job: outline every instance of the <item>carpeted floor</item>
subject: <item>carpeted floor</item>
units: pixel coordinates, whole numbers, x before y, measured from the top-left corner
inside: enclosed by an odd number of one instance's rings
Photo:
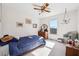
[[[52,40],[46,40],[46,45],[44,47],[40,47],[26,54],[23,55],[26,56],[65,56],[65,52],[66,48],[65,50],[65,45],[56,41]]]
[[[55,42],[55,46],[54,47],[51,51],[49,55],[50,56],[65,56],[66,48],[65,44],[55,41],[53,42]]]

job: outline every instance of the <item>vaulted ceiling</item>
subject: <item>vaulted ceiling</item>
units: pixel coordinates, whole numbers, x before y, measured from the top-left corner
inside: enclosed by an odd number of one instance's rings
[[[39,16],[39,11],[32,9],[34,8],[33,4],[41,5],[43,3],[39,4],[41,3],[11,3],[7,4],[2,4],[8,7],[7,8],[5,7],[8,11],[8,8],[13,10],[14,11],[15,11],[19,14],[25,14],[25,15],[30,17],[31,16],[35,18],[41,18],[51,16],[65,12],[64,11],[66,7],[68,11],[75,10],[79,8],[79,3],[48,3],[50,4],[49,7],[48,7],[51,12],[49,13],[43,13],[40,15]]]
[[[35,17],[42,18],[42,17],[46,17],[56,15],[62,13],[64,13],[66,7],[68,11],[70,11],[75,10],[79,8],[79,4],[77,3],[50,3],[49,8],[49,10],[52,12],[48,13],[42,13],[41,15],[37,14],[40,12],[35,10],[33,12]],[[36,4],[39,5],[41,4]]]

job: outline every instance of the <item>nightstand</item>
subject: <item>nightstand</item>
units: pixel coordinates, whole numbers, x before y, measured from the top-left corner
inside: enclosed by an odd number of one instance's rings
[[[68,44],[66,46],[66,56],[79,56],[79,48],[77,48]]]

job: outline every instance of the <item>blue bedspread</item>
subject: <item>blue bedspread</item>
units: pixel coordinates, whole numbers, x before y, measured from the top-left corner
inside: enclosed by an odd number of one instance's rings
[[[41,39],[40,36],[34,35],[31,36],[21,37],[18,42],[11,42],[9,45],[9,47],[10,55],[13,56],[21,55],[30,51],[40,46],[41,45],[45,45],[45,41],[42,37]]]

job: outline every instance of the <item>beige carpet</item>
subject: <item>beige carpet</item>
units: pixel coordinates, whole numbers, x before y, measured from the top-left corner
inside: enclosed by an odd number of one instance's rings
[[[49,41],[51,40],[46,40],[46,45],[44,46],[51,48],[53,48],[55,46],[55,42]]]
[[[51,51],[51,50],[55,45],[55,43],[48,40],[46,40],[46,45],[44,47],[40,47],[27,54],[23,55],[26,56],[48,56]],[[51,49],[50,50],[50,48],[51,48]]]
[[[48,55],[51,50],[49,48],[45,47],[41,48],[39,48],[33,51],[32,54],[36,56],[48,56]]]

